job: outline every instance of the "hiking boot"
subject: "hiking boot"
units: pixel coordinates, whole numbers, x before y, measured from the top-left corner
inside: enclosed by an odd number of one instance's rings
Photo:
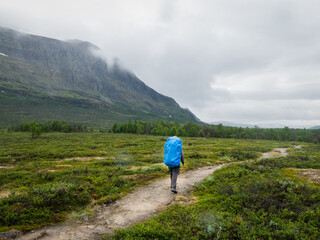
[[[171,191],[176,194],[179,192],[177,190],[172,188]]]

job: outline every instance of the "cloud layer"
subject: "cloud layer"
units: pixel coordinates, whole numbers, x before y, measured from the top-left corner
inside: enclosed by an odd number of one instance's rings
[[[202,121],[213,122],[221,120],[257,124],[277,123],[292,126],[305,126],[320,125],[320,95],[318,91],[320,87],[320,16],[318,12],[320,2],[313,0],[302,1],[294,0],[229,0],[201,1],[187,0],[129,0],[105,1],[101,0],[81,1],[68,0],[68,1],[13,0],[0,2],[0,22],[3,27],[8,27],[25,32],[66,40],[75,38],[92,42],[100,47],[108,61],[118,58],[123,66],[136,73],[139,78],[160,93],[173,97],[183,107],[189,107]]]

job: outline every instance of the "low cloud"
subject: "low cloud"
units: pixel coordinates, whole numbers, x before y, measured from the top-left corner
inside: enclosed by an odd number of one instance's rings
[[[237,122],[256,123],[271,122],[289,124],[303,124],[307,126],[320,125],[318,112],[320,97],[317,92],[320,87],[320,36],[319,29],[320,25],[319,2],[315,0],[304,1],[292,0],[265,0],[259,1],[245,0],[240,2],[236,0],[227,1],[155,0],[150,1],[138,0],[133,2],[128,0],[110,1],[95,0],[89,1],[60,1],[46,2],[38,0],[23,1],[18,0],[0,2],[0,25],[25,32],[61,39],[79,39],[91,42],[99,47],[108,61],[112,62],[114,58],[120,59],[121,65],[133,72],[145,83],[159,92],[174,98],[183,107],[188,107],[203,121],[212,122],[221,120]]]

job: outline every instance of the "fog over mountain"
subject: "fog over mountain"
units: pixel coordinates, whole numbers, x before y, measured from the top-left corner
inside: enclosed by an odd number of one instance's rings
[[[226,121],[247,123],[255,125],[272,124],[299,127],[312,127],[320,124],[320,96],[317,91],[320,87],[320,64],[319,60],[320,44],[320,16],[318,12],[320,2],[315,0],[300,1],[296,0],[269,1],[235,0],[226,1],[222,0],[213,1],[171,0],[131,1],[127,0],[111,1],[91,0],[69,1],[12,0],[0,2],[0,22],[2,26],[25,32],[64,40],[77,39],[90,42],[99,47],[110,65],[116,57],[118,64],[133,72],[149,86],[162,94],[173,97],[183,108],[187,107],[204,122]]]
[[[62,41],[35,35],[31,35],[0,27],[0,109],[0,127],[25,121],[52,119],[67,120],[73,122],[85,122],[91,125],[106,126],[115,121],[142,120],[170,120],[183,123],[189,121],[198,121],[190,111],[182,108],[173,99],[160,94],[146,85],[131,72],[122,68],[116,63],[110,66],[97,54],[100,48],[90,43],[77,40],[67,41]]]

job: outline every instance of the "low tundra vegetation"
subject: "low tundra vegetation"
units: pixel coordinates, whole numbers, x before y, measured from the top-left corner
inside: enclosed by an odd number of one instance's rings
[[[102,204],[108,204],[125,195],[134,189],[145,184],[154,179],[167,176],[167,169],[162,163],[164,146],[167,136],[155,136],[93,132],[81,133],[44,133],[37,138],[32,138],[28,132],[1,132],[0,137],[0,192],[7,193],[0,196],[0,231],[7,231],[14,228],[20,230],[27,231],[43,225],[64,221],[72,211],[79,211]],[[201,166],[250,159],[256,159],[263,152],[270,151],[273,147],[290,146],[290,142],[276,142],[257,140],[244,140],[182,137],[186,159],[186,163],[183,171]]]
[[[162,165],[163,149],[167,137],[129,134],[118,134],[97,132],[75,133],[44,133],[37,138],[32,138],[28,132],[1,132],[0,137],[0,192],[5,192],[0,199],[0,232],[16,229],[27,231],[37,227],[54,223],[64,221],[72,211],[79,211],[102,204],[106,205],[125,195],[129,192],[157,178],[166,177],[168,173],[166,167]],[[237,200],[246,193],[246,187],[250,189],[249,180],[254,183],[261,179],[263,187],[267,181],[271,189],[279,184],[276,179],[283,181],[280,170],[291,167],[317,167],[319,156],[318,145],[312,144],[303,144],[303,148],[299,149],[291,148],[292,156],[278,160],[268,160],[260,161],[259,165],[249,164],[231,166],[216,173],[226,177],[216,178],[215,174],[205,182],[197,187],[196,194],[200,196],[200,204],[190,207],[175,206],[157,218],[141,224],[141,228],[151,230],[139,232],[138,227],[131,230],[125,230],[114,237],[122,236],[125,238],[134,233],[139,234],[159,234],[154,237],[165,236],[171,239],[192,237],[196,238],[212,236],[225,236],[221,234],[241,234],[246,231],[234,227],[243,226],[247,218],[239,211],[244,208]],[[201,166],[257,159],[264,152],[270,151],[276,147],[288,147],[299,143],[258,140],[201,138],[191,137],[182,137],[186,162],[183,171]],[[318,211],[316,207],[310,207],[304,211],[309,214],[307,218],[315,222],[312,213]],[[281,226],[281,222],[274,219],[272,225]],[[219,202],[219,196],[223,196],[224,202]],[[247,215],[252,214],[253,210],[248,209]],[[235,220],[240,221],[235,225],[230,223]],[[268,214],[271,209],[263,208]],[[318,196],[314,189],[313,197]],[[223,208],[219,206],[227,206],[232,209]],[[290,220],[288,224],[292,224],[295,220]],[[312,188],[306,186],[307,192]],[[228,175],[236,177],[228,179]],[[299,187],[298,191],[304,192]],[[296,217],[301,215],[296,212]],[[229,224],[231,228],[227,231]],[[201,227],[206,224],[206,228]]]
[[[159,215],[145,222],[137,224],[126,229],[116,231],[115,236],[106,236],[105,239],[319,239],[320,233],[320,192],[319,183],[308,183],[291,171],[291,168],[311,168],[320,169],[320,148],[316,144],[305,145],[302,149],[290,149],[291,156],[274,159],[264,159],[254,162],[231,164],[215,172],[204,181],[195,187],[194,194],[199,198],[198,202],[188,206],[176,204],[170,207]]]

